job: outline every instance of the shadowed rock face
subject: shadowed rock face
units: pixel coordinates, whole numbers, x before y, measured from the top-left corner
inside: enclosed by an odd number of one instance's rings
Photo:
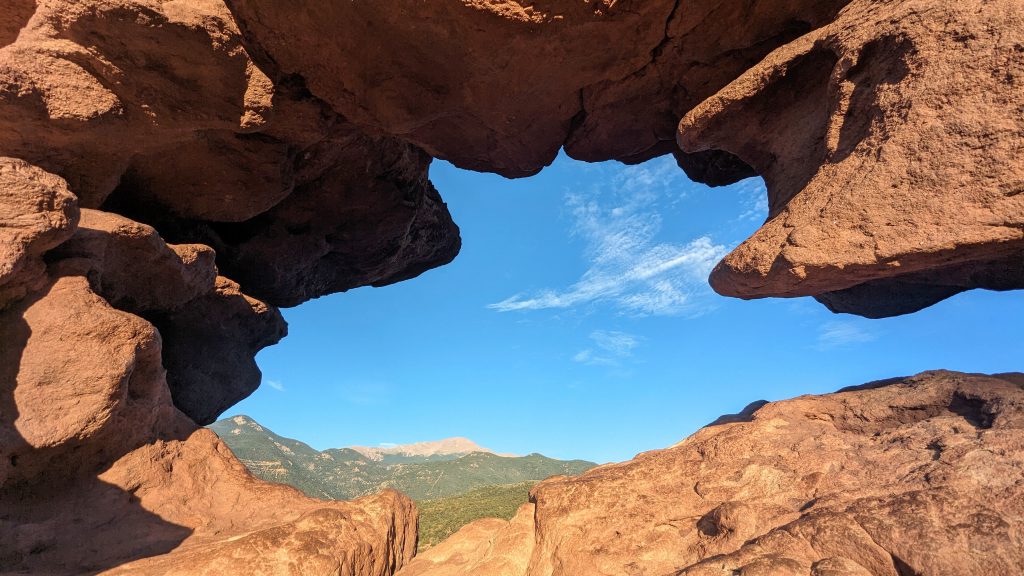
[[[573,157],[588,160],[641,160],[673,151],[674,127],[683,114],[781,44],[827,22],[846,0],[777,2],[656,0],[649,1],[441,2],[353,2],[333,3],[232,0],[228,3],[254,49],[286,72],[305,77],[312,92],[357,124],[399,136],[456,165],[516,177],[534,174],[554,159],[561,146]]]
[[[516,178],[536,173],[563,148],[576,159],[638,162],[671,152],[690,177],[717,186],[759,173],[767,180],[771,214],[763,228],[720,263],[711,280],[717,291],[737,297],[813,296],[833,310],[877,317],[912,312],[971,287],[1006,290],[1024,287],[1024,177],[1019,160],[1024,118],[1024,19],[1015,0],[941,3],[918,0],[763,0],[331,2],[244,0],[9,0],[0,14],[0,503],[0,567],[54,573],[92,572],[170,552],[132,565],[131,573],[316,572],[389,575],[412,556],[416,518],[406,498],[391,494],[349,504],[323,504],[258,483],[218,444],[195,430],[255,390],[262,378],[252,356],[287,332],[278,308],[355,287],[399,282],[451,261],[460,249],[459,231],[428,175],[434,157]],[[836,556],[814,570],[839,573],[862,559]],[[543,570],[551,543],[541,537],[528,569]],[[673,543],[676,517],[643,537]],[[727,525],[749,515],[728,507],[707,521]],[[778,554],[803,567],[811,557],[779,543]],[[537,519],[547,511],[546,488],[537,493]],[[103,526],[145,536],[129,542]],[[628,547],[632,537],[593,533]],[[735,557],[751,572],[764,560]],[[806,519],[807,530],[832,530]]]
[[[1024,570],[1024,492],[1019,480],[1024,472],[1024,389],[1021,375],[982,376],[948,372],[931,372],[834,394],[802,397],[763,405],[746,418],[733,418],[703,429],[672,448],[645,453],[630,462],[601,466],[579,477],[550,479],[535,487],[531,500],[512,521],[483,520],[470,525],[414,560],[399,576],[436,576],[465,573],[486,576],[623,575],[799,575],[1012,574]]]

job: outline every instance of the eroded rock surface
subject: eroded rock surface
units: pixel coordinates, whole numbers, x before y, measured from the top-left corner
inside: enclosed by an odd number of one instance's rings
[[[848,0],[774,2],[696,1],[549,1],[529,3],[479,0],[460,2],[352,2],[328,4],[263,0],[228,0],[252,50],[288,73],[299,74],[308,81],[310,90],[359,126],[394,134],[460,166],[514,177],[531,175],[550,163],[563,145],[572,157],[593,161],[615,159],[638,161],[673,151],[674,128],[680,116],[761,59],[767,52],[828,21]]]
[[[724,259],[711,276],[712,285],[723,294],[742,297],[815,295],[833,310],[880,317],[915,311],[970,288],[1007,289],[1024,285],[1024,165],[1018,160],[1024,133],[1024,18],[1016,1],[955,2],[855,0],[831,23],[781,47],[720,92],[688,113],[680,123],[679,142],[685,151],[720,149],[740,157],[765,177],[769,194],[770,218],[757,233]]]
[[[81,209],[61,178],[20,161],[1,163],[10,194],[0,197],[0,210],[12,216],[6,230],[9,251],[3,252],[7,284],[18,282],[26,296],[11,300],[0,313],[0,572],[52,574],[106,573],[137,574],[309,573],[390,576],[415,552],[417,514],[409,498],[392,491],[350,502],[328,503],[307,498],[296,490],[256,480],[213,434],[196,426],[252,392],[261,378],[252,355],[284,334],[284,323],[277,309],[242,293],[237,284],[217,274],[213,252],[207,245],[167,245],[154,228],[109,212]]]
[[[21,160],[0,157],[0,259],[0,311],[11,302],[24,297],[31,291],[40,289],[45,283],[45,267],[42,256],[48,250],[58,245],[71,236],[78,218],[77,198],[69,191],[63,180]]]
[[[510,521],[491,518],[478,520],[467,525],[441,543],[415,558],[410,564],[401,571],[401,576],[440,576],[525,574],[533,547],[533,527],[535,508],[534,504],[524,504]]]
[[[419,576],[470,573],[482,576],[628,575],[798,575],[1013,574],[1024,570],[1024,393],[1021,375],[982,376],[948,372],[931,372],[821,396],[805,396],[764,405],[746,417],[735,417],[707,427],[672,448],[642,454],[631,462],[602,466],[579,477],[547,480],[532,492],[535,510],[524,509],[512,522],[484,521],[467,527],[417,559],[399,574]],[[465,567],[466,571],[452,573],[451,566]]]

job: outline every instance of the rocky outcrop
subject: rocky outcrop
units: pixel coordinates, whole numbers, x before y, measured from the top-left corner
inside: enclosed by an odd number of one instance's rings
[[[280,573],[284,572],[391,575],[415,552],[417,514],[409,498],[392,491],[347,503],[327,503],[307,498],[293,489],[256,481],[211,432],[197,428],[196,422],[248,395],[260,380],[252,355],[283,334],[284,323],[274,308],[241,293],[233,282],[217,275],[212,250],[202,245],[166,245],[153,228],[107,212],[79,209],[60,178],[23,163],[5,163],[5,176],[27,184],[8,190],[26,193],[2,204],[14,217],[10,271],[31,270],[35,276],[10,274],[32,290],[28,296],[10,303],[0,317],[0,571],[54,574],[98,573],[163,574]],[[42,257],[37,247],[53,242],[53,237],[65,240]]]
[[[269,77],[250,57],[224,3],[106,0],[79,2],[42,0],[6,7],[0,17],[0,159],[0,491],[0,571],[63,574],[114,571],[128,574],[313,573],[391,575],[415,553],[417,517],[410,500],[392,491],[348,503],[320,503],[295,491],[254,480],[218,440],[197,428],[252,392],[261,381],[254,353],[284,336],[286,326],[276,307],[356,286],[398,281],[450,260],[459,249],[458,230],[426,177],[430,156],[388,135],[363,133],[306,91],[301,78]]]
[[[526,573],[533,547],[533,527],[535,508],[533,504],[524,504],[509,521],[492,518],[481,519],[464,526],[457,532],[427,552],[418,556],[400,572],[401,576],[450,576],[477,575],[484,576],[513,574],[518,575]]]
[[[410,499],[391,490],[349,502],[327,502],[310,499],[290,487],[255,480],[211,431],[195,429],[185,421],[177,436],[154,441],[121,457],[102,473],[42,492],[37,485],[19,491],[8,488],[0,494],[4,505],[0,513],[0,564],[5,572],[49,574],[215,575],[235,573],[258,574],[337,574],[347,576],[391,576],[415,551],[417,515]]]
[[[356,3],[276,2],[269,0],[227,0],[252,52],[283,72],[304,77],[311,91],[347,118],[366,129],[394,134],[460,166],[516,177],[532,175],[551,162],[563,145],[570,156],[590,161],[616,159],[639,161],[674,151],[674,129],[681,116],[779,46],[829,21],[848,0],[737,3],[703,0],[683,3],[673,0],[635,1],[505,2],[501,1]],[[714,164],[712,158],[694,158],[688,163],[695,167]],[[740,165],[729,171],[749,175]]]
[[[878,317],[913,312],[969,288],[1008,289],[1024,285],[1024,168],[1017,159],[1024,134],[1024,20],[1016,1],[938,3],[914,0],[895,2],[853,0],[835,21],[778,49],[731,84],[687,114],[680,123],[679,142],[686,151],[717,149],[736,155],[765,177],[769,193],[770,218],[756,234],[725,258],[711,276],[712,285],[723,294],[746,297],[814,295],[833,310]]]
[[[534,488],[532,503],[510,522],[492,520],[476,522],[414,560],[400,576],[427,576],[470,573],[482,576],[635,575],[665,576],[742,574],[805,575],[1008,574],[1024,571],[1024,486],[1024,389],[1021,375],[982,376],[948,372],[932,372],[820,396],[807,396],[763,405],[746,417],[738,416],[707,427],[672,448],[642,454],[631,462],[601,466],[579,477],[551,479]]]
[[[533,174],[553,159],[561,147],[578,159],[638,161],[673,151],[669,133],[680,116],[678,162],[692,178],[721,185],[758,172],[767,179],[772,216],[762,229],[723,261],[711,279],[718,292],[741,298],[815,296],[833,310],[877,317],[913,312],[968,288],[1010,289],[1023,287],[1021,174],[1013,159],[1024,133],[1021,117],[1022,22],[1013,0],[936,6],[930,1],[839,0],[830,2],[577,2],[565,3],[465,2],[453,7],[443,3],[337,3],[327,7],[259,0],[229,1],[251,51],[278,70],[305,78],[310,91],[362,128],[394,134],[460,166],[517,177]],[[593,46],[635,47],[631,49],[593,50]]]
[[[43,0],[22,26],[16,40],[0,51],[0,151],[64,178],[82,207],[113,212],[155,227],[163,238],[175,243],[201,243],[216,249],[218,265],[247,292],[273,305],[295,305],[307,299],[363,285],[378,285],[405,279],[451,260],[459,249],[458,231],[426,175],[431,158],[414,146],[385,134],[366,134],[307,91],[302,78],[262,70],[251,58],[231,14],[220,0],[187,3],[150,0],[101,0],[77,3]]]
[[[0,15],[0,502],[0,566],[51,572],[95,571],[174,549],[174,554],[133,565],[134,572],[281,571],[388,574],[409,558],[414,512],[395,494],[338,506],[316,503],[248,479],[222,447],[195,430],[259,386],[254,354],[284,336],[286,327],[277,308],[348,289],[404,281],[456,257],[460,233],[427,173],[434,157],[512,177],[535,174],[562,149],[578,159],[638,162],[670,152],[692,178],[721,185],[759,172],[768,182],[771,216],[761,230],[724,260],[711,277],[716,290],[736,297],[814,296],[834,310],[878,317],[911,312],[968,288],[1024,288],[1024,180],[1018,160],[1024,119],[1024,23],[1014,0],[942,3],[913,0],[600,1],[324,2],[253,0],[10,0]],[[554,548],[541,532],[528,570],[546,571],[544,562],[574,562],[572,538]],[[630,546],[642,537],[678,544],[670,522],[614,540],[641,562],[661,562]],[[560,482],[537,491],[537,527],[560,525],[553,507]],[[869,526],[864,529],[909,566],[932,566]],[[773,535],[776,554],[803,567],[812,557]],[[252,515],[212,503],[213,486],[241,505],[262,509]],[[833,530],[828,521],[798,509],[805,530]],[[146,538],[122,543],[102,527],[117,524]],[[752,548],[736,548],[729,562],[754,566]],[[853,451],[876,439],[844,437]],[[836,570],[869,556],[820,564]],[[755,524],[753,531],[768,538],[774,526]],[[994,425],[978,441],[997,441]],[[896,510],[888,499],[870,511]],[[747,518],[729,507],[721,518]],[[968,530],[982,519],[957,520]]]
[[[64,181],[21,160],[0,157],[0,229],[0,311],[13,301],[23,298],[32,291],[41,289],[45,282],[45,267],[42,256],[48,250],[71,237],[78,217],[77,198],[69,192]]]

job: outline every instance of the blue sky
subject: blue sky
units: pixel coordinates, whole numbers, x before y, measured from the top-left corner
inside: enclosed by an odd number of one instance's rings
[[[539,175],[521,181],[464,171],[438,161],[430,173],[462,231],[463,251],[453,263],[411,281],[384,288],[364,288],[315,300],[285,312],[291,335],[258,356],[265,385],[227,414],[248,414],[280,434],[307,442],[316,448],[403,443],[463,435],[497,451],[609,462],[629,459],[638,452],[672,445],[719,415],[738,411],[751,401],[781,399],[936,368],[989,372],[1024,370],[1024,300],[1019,293],[968,292],[913,315],[879,321],[833,314],[811,299],[743,301],[718,297],[706,284],[707,274],[718,259],[756,229],[767,213],[763,185],[757,178],[716,190],[689,182],[669,157],[634,166],[578,163],[563,156]]]

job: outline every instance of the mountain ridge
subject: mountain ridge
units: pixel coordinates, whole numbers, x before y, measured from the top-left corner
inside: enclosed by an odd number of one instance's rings
[[[422,441],[414,443],[373,447],[367,446],[348,446],[347,448],[356,451],[368,458],[377,461],[384,461],[411,458],[428,458],[445,459],[446,457],[466,455],[475,452],[487,453],[505,457],[518,457],[518,455],[505,453],[501,454],[484,447],[465,437],[457,436],[431,441]]]
[[[248,416],[238,415],[217,421],[209,426],[253,474],[262,479],[294,486],[310,496],[323,499],[351,499],[392,487],[418,500],[457,496],[479,487],[542,480],[550,476],[578,474],[593,467],[596,463],[580,460],[556,460],[536,453],[525,456],[498,455],[465,438],[456,438],[370,450],[365,447],[332,448],[320,451],[298,440],[278,435]],[[358,449],[369,450],[369,456]]]

